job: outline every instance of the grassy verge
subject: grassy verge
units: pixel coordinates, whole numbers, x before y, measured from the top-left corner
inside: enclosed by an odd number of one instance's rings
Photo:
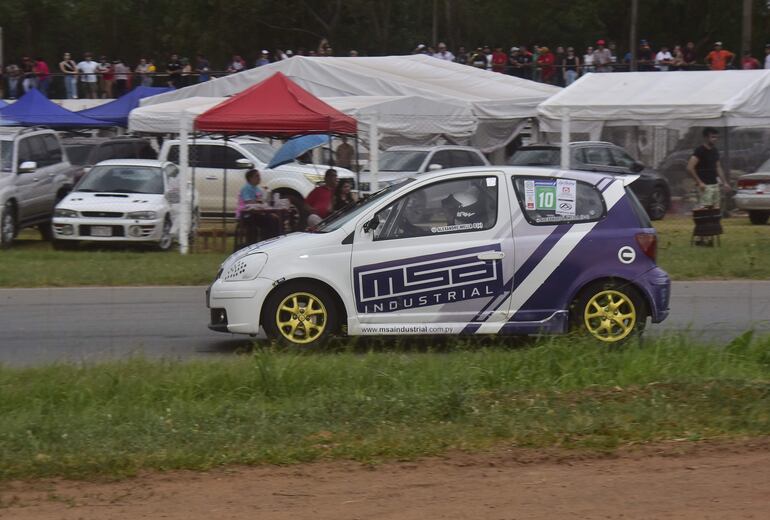
[[[721,247],[708,248],[691,246],[690,241],[693,225],[692,218],[680,216],[668,216],[665,220],[654,223],[659,235],[659,245],[658,264],[669,273],[674,280],[721,279],[770,279],[770,264],[767,260],[770,256],[770,227],[751,225],[746,216],[737,216],[722,220],[724,233],[721,237]]]
[[[469,348],[458,346],[443,352],[353,352],[301,354],[263,350],[242,358],[212,362],[173,363],[136,360],[92,366],[61,365],[26,369],[0,369],[0,479],[54,476],[128,475],[141,469],[206,468],[224,464],[286,463],[338,458],[372,461],[437,454],[449,449],[479,450],[500,442],[531,447],[554,446],[607,449],[633,442],[770,434],[770,338],[753,339],[748,334],[725,346],[692,345],[686,339],[668,338],[611,352],[571,340],[545,341],[517,351],[503,345]]]

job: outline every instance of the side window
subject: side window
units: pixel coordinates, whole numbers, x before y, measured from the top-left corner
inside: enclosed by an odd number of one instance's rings
[[[610,156],[608,148],[595,147],[597,148],[584,148],[585,163],[593,165],[603,165],[605,166],[612,165],[612,160]]]
[[[207,148],[210,155],[206,164],[204,165],[202,160],[200,165],[198,166],[221,169],[235,169],[237,166],[236,161],[245,157],[240,152],[228,146],[220,145],[208,145],[203,148]]]
[[[236,160],[245,159],[244,155],[240,152],[227,146],[225,156],[225,168],[234,169],[238,167]]]
[[[166,160],[174,163],[179,164],[179,145],[171,145],[168,150]],[[193,153],[193,149],[197,149],[197,147],[190,146],[190,154],[192,158]],[[192,160],[191,163],[192,166]]]
[[[19,166],[25,162],[33,161],[32,151],[30,145],[30,139],[23,139],[19,141],[18,154],[18,164]]]
[[[37,136],[32,136],[27,139],[30,148],[32,160],[37,162],[38,167],[47,166],[53,164],[48,154],[45,141],[42,135],[35,135]]]
[[[444,169],[453,167],[452,158],[451,154],[449,150],[440,150],[435,153],[431,158],[427,166],[429,167],[433,164],[437,164],[441,165]]]
[[[532,225],[549,225],[565,223],[573,223],[597,221],[604,217],[606,213],[606,208],[603,197],[595,187],[587,183],[570,179],[547,177],[512,177],[518,201],[526,219]]]
[[[623,168],[630,169],[634,165],[635,161],[623,150],[619,149],[611,148],[610,151],[615,165]]]
[[[157,159],[157,154],[150,144],[145,142],[138,143],[138,148],[137,157],[141,159]],[[178,147],[177,149],[177,155],[178,153]]]
[[[452,234],[479,231],[492,228],[496,225],[498,194],[497,177],[488,176],[457,179],[435,183],[418,188],[394,202],[377,214],[379,224],[374,234],[374,240],[383,240]]]
[[[94,159],[94,164],[102,161],[111,159],[115,158],[119,158],[117,147],[116,143],[104,143],[97,148]]]
[[[469,151],[465,151],[467,152],[462,152],[466,155],[467,161],[466,165],[473,166],[482,166],[486,165],[484,159],[479,154]]]
[[[43,138],[46,148],[46,154],[50,165],[51,164],[57,164],[62,162],[62,150],[61,145],[56,137],[52,135],[48,134],[43,136]]]

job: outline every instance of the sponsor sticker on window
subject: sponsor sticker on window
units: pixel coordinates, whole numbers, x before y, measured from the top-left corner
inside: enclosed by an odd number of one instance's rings
[[[556,206],[555,211],[557,215],[568,216],[576,216],[576,181],[567,179],[558,179],[556,182]]]

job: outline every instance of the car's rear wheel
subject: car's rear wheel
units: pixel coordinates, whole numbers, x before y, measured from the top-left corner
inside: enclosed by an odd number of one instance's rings
[[[627,283],[622,284],[615,281],[604,281],[592,285],[583,290],[573,306],[571,316],[573,327],[582,332],[605,344],[618,344],[640,335],[643,331],[646,323],[647,311],[645,302],[636,289]]]
[[[307,285],[287,284],[277,288],[266,300],[262,320],[262,325],[268,337],[275,340],[284,345],[304,348],[320,346],[330,337],[337,328],[338,316],[334,300],[327,290],[320,285],[312,284]]]
[[[651,193],[647,207],[647,212],[651,220],[662,220],[668,210],[669,204],[669,196],[667,191],[662,186],[656,186]]]
[[[5,249],[10,248],[17,233],[14,206],[11,202],[7,202],[0,211],[0,248]]]
[[[758,225],[763,225],[767,223],[770,218],[770,211],[765,211],[753,210],[749,212],[749,217],[751,224]]]

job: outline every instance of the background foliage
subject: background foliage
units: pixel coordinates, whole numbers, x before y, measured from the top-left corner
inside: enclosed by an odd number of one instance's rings
[[[628,48],[630,0],[282,0],[3,0],[0,4],[0,24],[3,28],[6,62],[24,55],[39,55],[53,61],[66,49],[79,57],[85,50],[134,63],[143,55],[163,60],[171,51],[192,57],[197,51],[206,54],[215,66],[222,66],[233,53],[242,54],[251,64],[260,49],[315,48],[322,37],[328,38],[338,56],[353,48],[370,55],[407,53],[418,43],[431,43],[434,1],[437,8],[437,36],[454,48],[458,46],[530,44],[568,44],[581,48],[601,37],[616,41],[620,50]],[[734,0],[641,0],[640,4],[639,37],[649,39],[655,47],[694,40],[703,55],[715,39],[723,40],[727,48],[738,50],[740,42],[741,1]],[[754,54],[761,54],[770,26],[770,14],[765,0],[755,0],[753,38]]]

